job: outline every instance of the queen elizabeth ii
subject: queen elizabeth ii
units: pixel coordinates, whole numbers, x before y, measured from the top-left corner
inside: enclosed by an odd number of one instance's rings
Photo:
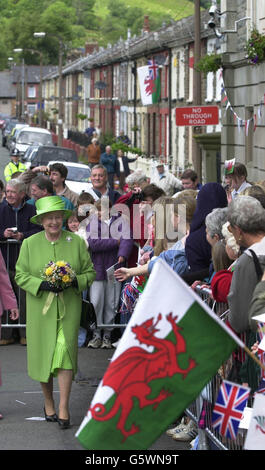
[[[64,209],[64,204],[59,196],[47,196],[36,201],[36,215],[31,218],[31,222],[42,225],[44,230],[24,240],[22,244],[16,267],[16,281],[19,286],[26,291],[27,305],[27,355],[28,373],[31,378],[41,383],[44,399],[44,413],[47,421],[57,421],[62,429],[68,428],[70,424],[69,401],[72,381],[77,371],[78,335],[82,304],[82,298],[81,294],[93,281],[95,277],[95,271],[86,246],[84,240],[76,234],[63,230],[63,222],[72,212]],[[61,260],[67,262],[75,273],[75,277],[68,288],[64,289],[55,286],[43,279],[41,274],[50,261],[57,262]],[[60,394],[59,409],[57,416],[53,395],[53,376],[58,376],[58,381]]]

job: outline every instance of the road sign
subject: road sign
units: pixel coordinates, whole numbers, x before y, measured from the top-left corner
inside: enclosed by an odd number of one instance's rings
[[[200,126],[215,125],[219,124],[219,110],[218,106],[192,106],[188,107],[184,107],[176,108],[176,126]]]

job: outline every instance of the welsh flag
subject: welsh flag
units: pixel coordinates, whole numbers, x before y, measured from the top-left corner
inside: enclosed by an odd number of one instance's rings
[[[237,345],[244,346],[240,341],[165,262],[158,260],[153,269],[144,290],[101,382],[90,405],[87,413],[76,435],[81,444],[88,450],[139,450],[148,449],[177,417],[197,398],[203,388],[215,374],[220,366],[230,355]]]
[[[158,103],[160,98],[161,88],[159,69],[158,65],[153,61],[149,61],[149,65],[137,68],[140,89],[142,104],[147,105]]]
[[[233,173],[235,164],[235,158],[234,158],[230,160],[226,160],[224,165],[225,171],[225,175],[228,175]]]

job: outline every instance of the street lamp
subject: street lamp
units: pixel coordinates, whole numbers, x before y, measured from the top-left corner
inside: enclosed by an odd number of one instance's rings
[[[22,103],[21,108],[21,113],[22,119],[24,119],[25,111],[24,105],[25,105],[24,101],[25,99],[25,65],[24,58],[22,58],[22,67],[21,86],[21,99]],[[20,53],[24,50],[21,48],[16,48],[12,50],[16,53]]]
[[[59,105],[58,126],[58,145],[62,147],[63,135],[63,106],[62,85],[62,70],[63,48],[63,42],[61,38],[55,35],[47,33],[48,37],[52,37],[56,38],[59,43],[59,61],[58,65],[59,85]],[[34,32],[34,37],[38,38],[42,38],[46,37],[46,33],[47,32]]]
[[[40,57],[40,83],[38,96],[39,100],[39,124],[41,128],[42,126],[42,91],[43,71],[43,53],[35,49],[23,49],[19,48],[21,49],[14,49],[14,52],[20,52],[27,51],[29,52],[38,54]]]

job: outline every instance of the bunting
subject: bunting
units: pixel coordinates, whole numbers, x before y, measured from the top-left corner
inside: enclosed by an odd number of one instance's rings
[[[239,134],[244,128],[246,136],[247,136],[252,125],[253,132],[255,132],[258,124],[260,123],[263,115],[263,109],[265,105],[265,92],[259,101],[259,104],[255,113],[252,117],[246,120],[241,118],[236,112],[230,102],[225,86],[223,79],[222,69],[220,70],[221,88],[221,102],[225,107],[225,116],[229,111],[233,118],[234,122],[237,127]]]

